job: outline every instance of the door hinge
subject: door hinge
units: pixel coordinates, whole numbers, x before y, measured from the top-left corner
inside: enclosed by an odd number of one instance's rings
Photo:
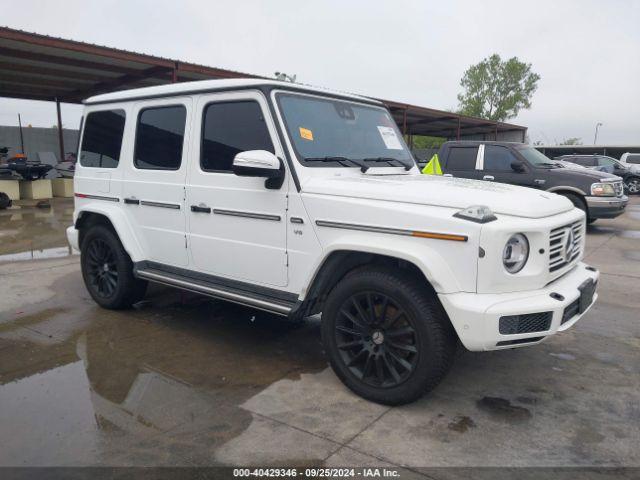
[[[187,238],[186,234],[184,237],[184,241],[185,249],[189,248],[188,247]]]
[[[288,253],[289,252],[285,251],[285,258],[284,256],[285,262],[285,266],[287,267],[289,266],[289,262],[288,260],[289,258]]]

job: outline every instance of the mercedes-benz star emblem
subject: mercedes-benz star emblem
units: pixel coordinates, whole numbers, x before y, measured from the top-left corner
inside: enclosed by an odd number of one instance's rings
[[[383,343],[384,341],[384,336],[382,332],[380,331],[375,331],[372,335],[372,340],[374,344],[379,345]]]

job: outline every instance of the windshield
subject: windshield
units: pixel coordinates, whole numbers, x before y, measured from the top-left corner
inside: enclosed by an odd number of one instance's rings
[[[528,146],[524,146],[517,149],[524,158],[535,167],[544,167],[553,168],[558,165],[542,153],[532,147]]]
[[[369,167],[403,166],[407,168],[413,167],[415,163],[394,121],[385,109],[346,101],[292,94],[278,94],[277,99],[289,137],[302,164],[309,167],[360,167],[364,170]]]

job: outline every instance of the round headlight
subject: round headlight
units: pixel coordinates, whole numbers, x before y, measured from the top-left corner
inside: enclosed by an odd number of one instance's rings
[[[503,254],[503,263],[505,268],[509,273],[514,274],[520,271],[525,265],[528,259],[529,251],[529,245],[526,237],[522,233],[518,233],[511,236],[504,247]]]

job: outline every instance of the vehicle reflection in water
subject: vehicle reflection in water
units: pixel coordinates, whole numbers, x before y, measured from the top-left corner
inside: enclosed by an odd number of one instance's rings
[[[327,367],[319,343],[318,323],[311,321],[299,327],[288,325],[279,318],[240,307],[159,288],[150,294],[150,300],[129,312],[102,311],[83,298],[77,301],[79,312],[55,314],[55,308],[42,318],[37,314],[23,322],[0,322],[0,422],[4,446],[0,451],[0,465],[181,465],[188,458],[200,464],[215,464],[215,450],[247,429],[252,421],[252,413],[240,407],[245,401],[282,378],[296,378],[300,373],[321,371]],[[73,323],[77,328],[46,344],[28,342],[28,334],[40,331],[40,321]],[[75,275],[65,277],[55,288],[69,291],[79,281]],[[8,335],[27,328],[25,341],[18,342]]]

